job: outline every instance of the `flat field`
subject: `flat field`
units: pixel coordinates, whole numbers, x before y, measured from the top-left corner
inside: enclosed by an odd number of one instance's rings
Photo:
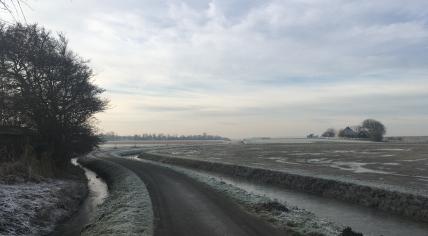
[[[408,192],[428,196],[428,145],[419,143],[383,143],[361,142],[316,142],[312,143],[248,144],[233,143],[223,144],[175,145],[165,145],[154,147],[147,147],[147,152],[181,158],[186,158],[226,163],[277,170],[292,173],[332,179],[400,191]]]

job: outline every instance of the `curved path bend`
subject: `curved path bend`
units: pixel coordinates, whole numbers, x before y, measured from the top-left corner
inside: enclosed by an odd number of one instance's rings
[[[164,167],[154,164],[129,159],[110,157],[107,159],[123,166],[133,171],[141,178],[148,188],[152,202],[155,219],[155,236],[221,236],[244,236],[267,235],[272,236],[285,234],[262,220],[246,212],[238,205],[226,197],[203,184],[185,175]]]

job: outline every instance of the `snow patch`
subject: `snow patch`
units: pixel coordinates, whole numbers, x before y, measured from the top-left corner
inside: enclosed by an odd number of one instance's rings
[[[381,164],[386,165],[397,166],[401,164],[399,163],[391,162],[389,163],[383,163]]]
[[[292,156],[316,156],[323,155],[323,153],[292,153],[288,155]]]
[[[386,174],[392,174],[392,172],[383,171],[379,170],[375,170],[364,167],[365,165],[370,164],[375,164],[373,163],[351,162],[348,162],[337,161],[333,162],[328,166],[335,168],[337,168],[343,170],[350,171],[356,173],[367,173]]]
[[[383,148],[381,149],[377,149],[375,150],[382,151],[410,151],[410,149],[395,148]]]
[[[276,160],[276,162],[281,163],[288,164],[297,165],[301,165],[298,163],[285,161],[283,160]]]

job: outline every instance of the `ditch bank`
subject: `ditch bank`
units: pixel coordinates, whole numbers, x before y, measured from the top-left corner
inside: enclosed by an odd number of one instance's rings
[[[0,235],[48,235],[53,232],[56,226],[68,220],[77,210],[87,194],[86,180],[83,173],[78,173],[74,179],[44,179],[38,182],[27,182],[11,184],[6,184],[0,183]]]
[[[81,235],[140,235],[149,236],[153,235],[153,215],[152,206],[149,195],[144,183],[131,171],[110,161],[99,158],[84,157],[77,161],[82,165],[96,173],[106,181],[109,191],[109,195],[106,200],[102,203],[88,225],[83,229]]]
[[[318,195],[329,198],[333,198],[360,205],[377,209],[399,215],[412,218],[419,221],[428,222],[428,198],[424,196],[419,196],[408,193],[393,191],[334,180],[301,175],[292,174],[285,172],[245,166],[241,166],[224,163],[203,161],[191,159],[177,158],[146,153],[142,153],[138,158],[170,164],[217,173],[232,177],[244,178],[250,181],[265,183]]]
[[[77,212],[73,214],[71,218],[57,226],[52,234],[49,234],[49,236],[74,236],[79,235],[82,230],[90,221],[94,216],[97,210],[98,206],[102,204],[104,200],[108,195],[108,189],[107,185],[102,178],[99,178],[97,174],[89,169],[82,166],[77,163],[77,158],[75,158],[70,162],[77,167],[81,168],[84,172],[86,176],[87,180],[88,193],[86,197],[81,204]]]

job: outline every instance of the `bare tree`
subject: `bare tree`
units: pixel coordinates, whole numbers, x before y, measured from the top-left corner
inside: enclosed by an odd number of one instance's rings
[[[386,129],[384,125],[380,122],[376,120],[372,119],[365,119],[362,124],[362,128],[364,128],[366,130],[369,137],[370,138],[375,141],[382,141],[384,136],[386,132]]]
[[[332,128],[330,128],[326,130],[322,135],[322,137],[335,137],[336,133],[336,131]]]
[[[26,23],[25,13],[24,15],[23,5],[29,6],[25,0],[0,0],[0,10],[2,10],[8,12],[15,22],[17,21],[17,17],[21,16],[24,20]],[[0,19],[0,21],[5,21],[1,19]]]
[[[98,96],[104,91],[91,82],[93,74],[87,62],[69,50],[66,38],[61,35],[55,36],[43,28],[36,25],[23,26],[19,23],[8,27],[0,26],[0,69],[1,87],[4,94],[2,106],[6,109],[5,116],[10,115],[3,120],[18,120],[18,125],[35,130],[39,134],[41,140],[51,148],[57,164],[67,163],[70,157],[89,151],[97,144],[98,138],[94,134],[94,128],[91,122],[93,114],[102,111],[106,108],[107,102]]]

